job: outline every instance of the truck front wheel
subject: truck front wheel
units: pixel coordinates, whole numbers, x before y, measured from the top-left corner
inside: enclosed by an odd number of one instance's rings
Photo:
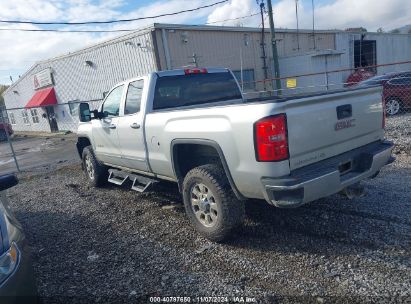
[[[197,167],[188,172],[183,183],[183,196],[186,213],[192,223],[199,232],[207,238],[213,241],[222,241],[230,236],[233,229],[242,224],[244,217],[244,202],[237,199],[234,194],[223,170],[216,165],[209,164]]]
[[[88,146],[83,149],[82,156],[82,166],[87,178],[89,182],[92,186],[97,187],[104,185],[107,181],[108,176],[108,172],[107,167],[99,163],[95,155],[91,146]]]

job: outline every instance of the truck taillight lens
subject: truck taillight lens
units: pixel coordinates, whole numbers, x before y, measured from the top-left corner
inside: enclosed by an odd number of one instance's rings
[[[255,145],[256,157],[257,161],[279,161],[289,159],[287,131],[287,122],[285,113],[273,116],[264,118],[256,122],[254,126]]]
[[[204,74],[208,73],[207,69],[203,68],[193,68],[189,69],[185,69],[185,71],[184,69],[185,75],[194,74]]]

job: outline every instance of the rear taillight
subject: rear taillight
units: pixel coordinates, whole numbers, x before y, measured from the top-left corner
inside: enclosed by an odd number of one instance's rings
[[[287,122],[285,113],[273,116],[264,118],[258,121],[254,125],[255,147],[256,157],[257,161],[279,161],[289,159],[287,131]]]
[[[193,74],[206,74],[208,72],[207,69],[203,68],[193,68],[191,69],[185,69],[184,71],[186,75]]]
[[[382,117],[382,128],[385,129],[386,115],[386,104],[384,96],[382,99],[382,108],[383,112]]]

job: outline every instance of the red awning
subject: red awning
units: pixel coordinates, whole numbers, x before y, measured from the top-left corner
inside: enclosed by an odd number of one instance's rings
[[[55,93],[54,88],[50,87],[52,88],[48,88],[37,91],[26,105],[25,108],[42,107],[53,105],[57,104],[57,101]]]

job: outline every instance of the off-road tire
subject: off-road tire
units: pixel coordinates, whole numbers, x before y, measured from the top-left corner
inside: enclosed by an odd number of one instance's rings
[[[104,165],[99,162],[95,156],[94,152],[91,146],[88,146],[83,149],[82,156],[82,167],[88,181],[93,187],[101,187],[107,183],[108,175],[108,168]],[[91,166],[93,170],[93,174],[91,174],[88,166]]]
[[[217,165],[211,164],[200,166],[189,171],[185,177],[183,183],[183,197],[186,213],[193,226],[205,237],[213,241],[218,242],[228,239],[234,229],[242,224],[245,216],[245,209],[244,202],[237,199],[226,177],[224,170]],[[200,184],[205,185],[212,193],[218,211],[215,222],[212,227],[208,227],[201,223],[195,214],[191,199],[193,194],[194,187]]]

